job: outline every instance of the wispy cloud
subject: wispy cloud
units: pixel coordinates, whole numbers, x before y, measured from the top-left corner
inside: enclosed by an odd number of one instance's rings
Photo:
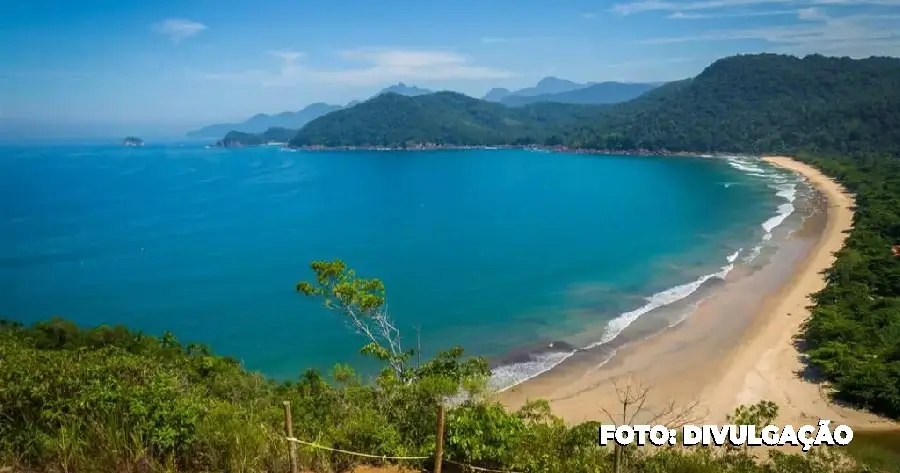
[[[665,0],[641,0],[632,2],[616,4],[609,10],[624,15],[655,11],[687,11],[725,9],[738,7],[782,5],[829,5],[860,6],[864,5],[873,6],[900,6],[900,0],[699,0],[683,2],[677,2]]]
[[[379,48],[367,47],[337,52],[338,57],[346,61],[362,64],[361,66],[342,69],[321,69],[303,62],[305,54],[293,51],[277,51],[268,53],[281,59],[279,67],[273,70],[249,70],[220,73],[200,73],[203,78],[247,82],[254,82],[266,87],[288,87],[308,83],[327,83],[354,86],[369,86],[398,81],[412,81],[498,79],[512,77],[512,73],[504,70],[472,64],[469,57],[450,51]]]
[[[700,20],[709,19],[732,18],[759,17],[771,16],[794,15],[798,15],[798,10],[769,10],[757,11],[742,10],[738,11],[711,13],[694,13],[678,11],[670,14],[666,17],[670,19],[689,20]]]
[[[642,59],[610,64],[607,64],[603,67],[613,69],[628,68],[626,69],[637,68],[645,68],[651,66],[657,66],[667,64],[681,63],[695,60],[695,58],[685,57],[673,57],[664,59],[646,60]]]
[[[283,50],[279,51],[268,51],[268,54],[279,58],[286,62],[294,62],[302,58],[306,58],[306,53],[290,50]]]
[[[479,39],[482,43],[491,44],[501,44],[518,43],[529,42],[534,38],[524,37],[483,37]]]
[[[209,28],[201,23],[189,20],[176,18],[169,18],[153,25],[153,29],[159,33],[169,36],[172,41],[177,43],[185,39],[198,34]]]
[[[817,53],[856,57],[863,57],[873,55],[900,55],[900,38],[896,26],[900,17],[900,13],[868,14],[854,14],[834,18],[818,8],[805,8],[797,11],[799,23],[793,25],[713,31],[694,35],[646,39],[638,42],[644,44],[671,44],[675,43],[750,40],[762,41],[769,44],[769,50],[782,53],[801,54]]]

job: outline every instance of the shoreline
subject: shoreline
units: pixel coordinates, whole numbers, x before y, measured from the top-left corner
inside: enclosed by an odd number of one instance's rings
[[[318,152],[341,151],[384,151],[388,152],[409,151],[451,151],[474,150],[527,150],[541,152],[600,155],[645,156],[674,156],[707,158],[728,156],[737,157],[743,157],[750,156],[743,153],[724,152],[718,151],[705,153],[682,151],[672,151],[664,149],[646,149],[642,148],[628,149],[614,149],[571,147],[559,145],[553,146],[533,144],[525,145],[504,144],[494,145],[444,145],[431,143],[419,144],[405,147],[364,145],[356,146],[330,146],[312,145],[294,146],[287,143],[271,142],[256,144],[247,144],[236,142],[224,142],[220,140],[209,147],[230,149],[230,148],[267,147],[278,146],[284,149],[294,151],[314,151]]]
[[[814,423],[823,418],[857,427],[896,425],[870,414],[833,405],[825,397],[820,386],[798,377],[805,367],[793,341],[808,313],[809,295],[824,287],[824,279],[820,272],[833,264],[833,253],[843,246],[846,231],[851,227],[853,199],[835,182],[812,167],[786,157],[764,157],[765,162],[800,174],[825,201],[822,215],[809,217],[789,240],[788,256],[773,258],[769,268],[727,284],[722,291],[701,302],[683,322],[657,335],[621,347],[609,361],[586,360],[566,366],[561,365],[496,395],[507,408],[518,408],[528,400],[542,398],[548,400],[554,413],[571,423],[593,420],[609,421],[603,410],[620,405],[616,385],[646,386],[648,390],[645,420],[649,420],[663,410],[679,405],[696,422],[722,423],[737,405],[769,400],[779,405],[778,421],[785,424]],[[776,283],[772,274],[784,273]]]

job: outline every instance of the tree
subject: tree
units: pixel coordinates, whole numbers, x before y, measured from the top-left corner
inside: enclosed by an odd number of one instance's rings
[[[407,367],[407,363],[415,353],[415,350],[403,351],[401,344],[401,335],[387,309],[384,284],[378,278],[366,279],[357,277],[355,271],[347,268],[346,264],[340,260],[312,262],[310,266],[317,276],[314,283],[304,281],[297,283],[296,290],[304,295],[322,299],[325,308],[342,314],[351,328],[370,341],[361,350],[362,354],[370,355],[388,363],[398,380],[409,382],[412,378],[411,370]]]

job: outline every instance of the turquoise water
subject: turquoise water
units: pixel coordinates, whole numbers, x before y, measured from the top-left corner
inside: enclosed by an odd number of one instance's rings
[[[309,367],[325,369],[340,361],[371,369],[356,352],[363,343],[339,318],[294,292],[294,283],[311,275],[308,265],[311,260],[341,258],[362,275],[383,278],[391,310],[409,345],[415,343],[415,326],[421,325],[421,344],[426,355],[456,345],[496,361],[516,350],[553,340],[595,344],[611,338],[628,320],[607,323],[627,312],[674,297],[659,293],[721,271],[738,249],[746,253],[765,236],[762,223],[774,216],[789,190],[755,174],[750,161],[692,158],[593,156],[506,150],[407,152],[290,152],[274,147],[221,150],[194,145],[133,147],[82,146],[0,147],[0,192],[4,201],[0,221],[0,315],[26,322],[57,315],[85,324],[117,323],[154,333],[171,330],[182,340],[210,344],[217,353],[235,356],[251,368],[279,377],[292,377]],[[547,366],[547,357],[506,372],[506,376],[526,377]],[[584,340],[584,333],[602,333],[599,340]]]

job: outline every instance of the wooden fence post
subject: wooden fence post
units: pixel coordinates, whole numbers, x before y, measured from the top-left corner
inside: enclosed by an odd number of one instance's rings
[[[614,446],[614,459],[613,464],[614,462],[613,469],[614,473],[621,473],[622,469],[623,457],[623,453],[622,448],[617,442]]]
[[[434,473],[441,473],[442,469],[443,448],[444,434],[444,408],[443,404],[438,404],[437,409],[437,420],[436,443],[435,454]]]
[[[293,433],[290,401],[283,401],[284,409],[284,424],[285,434],[287,438],[292,439],[293,437]],[[296,443],[288,439],[290,465],[291,473],[298,473],[298,462],[296,452]]]

